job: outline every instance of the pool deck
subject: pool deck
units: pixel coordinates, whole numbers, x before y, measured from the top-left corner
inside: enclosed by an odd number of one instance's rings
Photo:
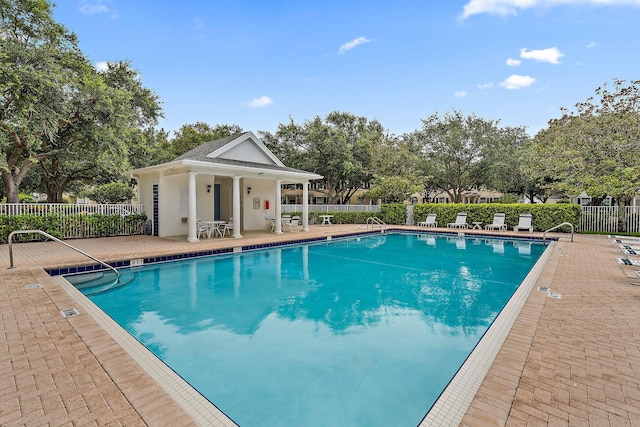
[[[575,235],[575,242],[570,242],[568,235],[554,234],[559,240],[469,407],[464,409],[461,425],[472,426],[594,425],[611,426],[640,426],[640,287],[632,284],[633,267],[619,267],[616,258],[635,258],[624,254],[605,236]],[[155,382],[92,315],[81,309],[79,316],[63,317],[60,310],[79,307],[76,299],[43,271],[47,268],[94,263],[56,242],[14,244],[14,269],[9,270],[9,252],[6,244],[0,246],[0,313],[3,339],[0,348],[0,425],[170,425],[174,426],[225,425],[225,420],[197,420]],[[216,238],[188,244],[185,238],[167,239],[148,236],[135,236],[67,241],[72,245],[100,259],[108,262],[271,242],[331,236],[364,231],[364,226],[346,225],[316,226],[308,232],[275,234],[246,232],[244,239]],[[535,290],[539,286],[548,287],[553,295]],[[479,232],[467,229],[467,235]]]

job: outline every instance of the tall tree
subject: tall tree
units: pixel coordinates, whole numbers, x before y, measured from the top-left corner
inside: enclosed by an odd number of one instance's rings
[[[78,48],[76,36],[54,21],[52,15],[51,4],[46,0],[0,0],[0,132],[0,168],[8,202],[17,203],[20,184],[33,165],[58,153],[60,149],[54,145],[43,145],[44,141],[53,142],[59,128],[77,119],[66,100],[70,94],[82,90],[85,75],[91,72],[91,66]]]
[[[38,163],[49,202],[61,202],[63,193],[75,182],[80,181],[85,185],[104,184],[118,179],[120,173],[129,167],[129,149],[140,150],[132,144],[141,142],[138,137],[141,130],[154,126],[161,115],[161,110],[158,98],[153,92],[143,86],[138,72],[132,69],[127,61],[108,63],[108,67],[105,71],[89,70],[83,77],[83,83],[80,89],[69,94],[65,100],[70,117],[59,126],[51,137],[42,141],[42,147],[47,148],[52,154]]]
[[[612,90],[605,84],[595,90],[596,96],[575,105],[575,111],[563,109],[563,117],[549,122],[549,127],[537,133],[532,148],[537,165],[531,169],[540,176],[547,174],[557,178],[554,186],[557,190],[573,194],[578,194],[584,191],[591,196],[594,204],[598,204],[609,195],[621,205],[626,205],[640,190],[640,80],[628,82],[621,80],[614,80]]]
[[[498,127],[498,122],[480,118],[474,115],[466,116],[459,111],[455,110],[443,115],[435,114],[424,120],[422,129],[414,133],[414,137],[422,146],[426,162],[425,186],[431,189],[446,192],[453,202],[460,203],[464,192],[483,185],[487,180],[486,175],[487,165],[485,160],[492,148],[496,146],[503,137]]]
[[[307,170],[323,175],[327,190],[328,204],[347,204],[355,192],[371,180],[372,146],[379,144],[385,132],[381,124],[375,120],[369,121],[365,118],[348,113],[335,111],[329,114],[323,119],[318,116],[299,125],[291,121],[286,125],[280,125],[275,135],[265,132],[261,134],[268,146],[276,153],[285,154],[285,163],[289,166]]]
[[[412,194],[423,191],[424,161],[420,146],[412,135],[408,134],[401,137],[386,134],[379,144],[372,147],[372,178],[370,189],[364,196],[373,200],[379,199],[386,203],[397,203],[409,199]]]

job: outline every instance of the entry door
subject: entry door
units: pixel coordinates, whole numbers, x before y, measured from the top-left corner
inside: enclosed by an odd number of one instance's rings
[[[214,220],[220,220],[220,184],[214,184]]]

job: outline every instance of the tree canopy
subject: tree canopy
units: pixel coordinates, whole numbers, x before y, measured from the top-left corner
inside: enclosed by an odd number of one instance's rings
[[[628,203],[640,191],[640,80],[628,83],[622,80],[614,80],[612,91],[606,84],[596,89],[596,96],[575,105],[575,112],[564,108],[562,118],[550,121],[548,127],[537,134],[530,148],[536,161],[530,164],[532,174],[538,177],[553,177],[549,184],[554,190],[572,194],[579,194],[583,191],[592,196],[594,204],[598,204],[609,195],[621,205]]]
[[[279,125],[275,133],[257,131],[267,146],[287,165],[324,175],[328,204],[347,204],[358,189],[369,188],[369,196],[387,201],[403,201],[419,190],[435,190],[448,193],[452,201],[460,202],[464,192],[481,187],[544,201],[551,193],[578,194],[585,190],[596,204],[608,196],[626,205],[640,190],[640,81],[615,80],[596,89],[594,96],[575,105],[575,110],[562,109],[562,118],[552,120],[532,140],[521,127],[499,127],[499,122],[456,111],[429,116],[416,131],[399,136],[390,135],[379,122],[339,110],[298,123],[292,119]],[[163,130],[154,129],[163,112],[158,96],[143,85],[141,76],[128,61],[113,61],[104,72],[95,69],[79,48],[76,36],[54,20],[50,0],[0,0],[0,173],[4,185],[0,190],[11,204],[18,202],[21,185],[46,191],[48,202],[61,202],[63,192],[119,181],[122,171],[170,161],[202,143],[243,132],[239,125],[196,123],[183,125],[172,138]]]
[[[301,124],[295,124],[292,119],[288,124],[279,126],[275,134],[267,132],[260,133],[268,147],[289,166],[311,171],[323,175],[328,191],[328,204],[347,204],[354,193],[372,178],[372,147],[379,144],[384,135],[384,130],[377,120],[370,121],[363,117],[359,117],[349,113],[334,111],[323,119],[318,116]]]
[[[91,73],[91,66],[79,50],[75,36],[53,20],[50,3],[45,0],[22,1],[16,0],[0,0],[0,42],[2,46],[0,58],[0,168],[8,202],[18,203],[18,190],[21,182],[35,163],[59,153],[58,147],[44,146],[44,142],[52,142],[59,128],[76,119],[67,100],[70,95],[81,91],[87,75]]]
[[[72,183],[80,181],[85,185],[104,184],[118,179],[121,173],[129,167],[130,151],[139,152],[139,144],[148,142],[140,139],[139,132],[156,124],[161,112],[160,105],[156,95],[142,85],[139,73],[131,68],[128,62],[108,63],[108,68],[104,71],[91,70],[86,76],[82,89],[72,94],[66,99],[71,117],[58,127],[50,139],[43,141],[42,147],[54,153],[38,162],[39,170],[50,202],[60,202],[63,194]]]
[[[436,113],[423,120],[423,127],[410,136],[421,147],[425,162],[424,186],[428,189],[446,192],[454,203],[461,203],[463,192],[491,183],[491,174],[503,169],[496,162],[492,162],[504,147],[509,147],[515,143],[519,144],[524,135],[523,129],[498,128],[498,122],[481,118],[474,115],[465,116],[462,112],[454,110],[443,115]]]
[[[89,62],[78,48],[75,36],[53,20],[51,4],[45,0],[24,1],[0,0],[2,54],[0,58],[0,164],[8,202],[17,202],[19,186],[36,164],[40,175],[39,183],[44,187],[49,202],[62,202],[62,194],[72,183],[80,181],[84,184],[98,183],[115,179],[127,168],[130,143],[136,130],[154,126],[161,115],[161,107],[157,96],[142,85],[139,74],[126,61],[110,63],[106,71],[98,71]]]

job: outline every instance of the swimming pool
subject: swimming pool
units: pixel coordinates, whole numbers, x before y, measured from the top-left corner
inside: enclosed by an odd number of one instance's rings
[[[417,425],[543,251],[543,246],[530,242],[420,235],[390,234],[341,240],[328,244],[304,245],[136,268],[135,280],[126,286],[89,297],[97,304],[240,425]]]

